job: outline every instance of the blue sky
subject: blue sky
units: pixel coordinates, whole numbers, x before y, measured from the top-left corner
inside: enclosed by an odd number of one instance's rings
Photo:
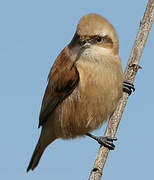
[[[47,82],[47,76],[52,65],[58,54],[70,41],[75,31],[77,23],[81,16],[88,13],[93,12],[103,15],[114,25],[120,40],[120,54],[122,61],[123,68],[125,68],[129,56],[138,30],[139,24],[148,0],[132,0],[128,1],[118,0],[117,1],[109,0],[102,1],[98,0],[93,1],[85,0],[72,1],[28,0],[5,0],[1,0],[0,3],[0,97],[0,117],[1,121],[0,132],[0,148],[0,179],[27,180],[40,180],[44,179],[67,180],[84,180],[88,179],[91,168],[95,160],[99,146],[96,142],[86,137],[68,141],[58,140],[48,147],[43,156],[37,169],[32,172],[26,173],[26,169],[39,136],[41,130],[37,128],[40,108],[42,99]],[[153,79],[154,75],[154,57],[153,53],[154,47],[154,28],[151,29],[140,63],[143,69],[138,72],[135,82],[136,91],[130,97],[124,113],[116,136],[118,139],[115,151],[110,152],[107,162],[104,169],[104,179],[117,179],[121,180],[138,179],[142,180],[154,178],[153,169],[154,155],[153,157],[154,147],[153,139],[154,137],[154,122],[153,117],[154,97],[153,93],[154,89]],[[93,134],[101,135],[105,132],[103,127]]]

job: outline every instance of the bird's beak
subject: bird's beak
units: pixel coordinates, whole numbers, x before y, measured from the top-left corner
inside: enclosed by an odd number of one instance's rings
[[[86,48],[90,47],[91,44],[91,40],[89,39],[80,39],[80,46],[81,44],[82,48]]]
[[[86,48],[90,47],[91,43],[87,42],[81,46],[85,48]]]

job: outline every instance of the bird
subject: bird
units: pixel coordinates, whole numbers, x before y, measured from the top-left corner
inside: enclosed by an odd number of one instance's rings
[[[119,54],[119,40],[116,31],[111,23],[107,19],[100,15],[95,13],[90,13],[81,17],[77,25],[77,28],[72,40],[61,52],[56,59],[48,75],[48,82],[42,102],[39,119],[39,127],[41,127],[41,134],[29,164],[27,171],[35,169],[38,164],[43,153],[47,146],[57,139],[59,138],[66,139],[73,139],[82,136],[89,136],[96,140],[101,144],[110,148],[110,149],[114,149],[114,145],[111,143],[117,138],[105,137],[100,138],[90,134],[92,131],[101,127],[113,113],[121,96],[122,98],[123,88],[124,76],[121,64],[121,60]],[[125,82],[125,86],[128,91],[130,83]]]

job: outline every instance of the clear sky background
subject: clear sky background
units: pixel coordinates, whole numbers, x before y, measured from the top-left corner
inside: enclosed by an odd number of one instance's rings
[[[43,156],[38,167],[32,172],[26,173],[26,169],[39,136],[41,130],[37,128],[40,108],[42,99],[47,82],[47,77],[52,64],[57,56],[64,47],[69,43],[75,32],[77,23],[81,16],[91,12],[99,13],[108,19],[114,26],[120,39],[120,55],[122,59],[123,69],[126,66],[139,26],[142,17],[148,0],[131,0],[127,1],[121,0],[81,0],[75,1],[71,0],[65,1],[58,0],[54,1],[48,0],[0,0],[0,117],[1,121],[0,130],[0,179],[7,180],[13,179],[14,180],[52,180],[87,180],[95,160],[99,146],[96,142],[87,137],[68,141],[58,140],[48,147]],[[104,180],[114,179],[123,180],[138,179],[142,180],[149,179],[154,179],[154,139],[154,120],[153,116],[154,108],[154,85],[153,81],[154,73],[154,26],[149,35],[140,64],[143,69],[138,72],[135,82],[136,91],[130,97],[116,136],[118,139],[115,151],[110,152],[107,162],[104,169]],[[99,135],[104,135],[104,127],[93,133]]]

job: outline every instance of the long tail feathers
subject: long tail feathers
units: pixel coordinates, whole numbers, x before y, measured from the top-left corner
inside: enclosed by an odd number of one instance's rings
[[[34,170],[36,166],[37,166],[44,151],[46,147],[47,146],[41,146],[40,140],[36,146],[35,150],[34,151],[31,159],[29,165],[27,169],[27,173],[30,169],[33,170]]]

